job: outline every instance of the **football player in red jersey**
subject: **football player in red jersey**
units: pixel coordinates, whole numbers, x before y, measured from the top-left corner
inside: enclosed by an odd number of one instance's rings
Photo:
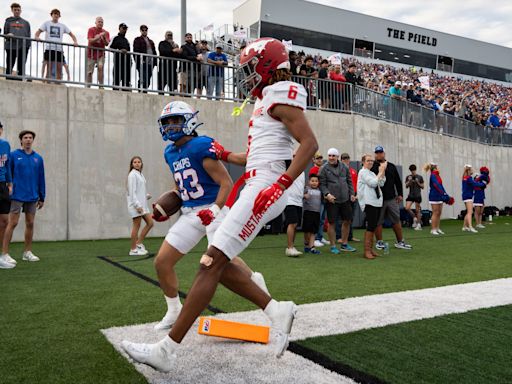
[[[280,41],[270,38],[261,38],[248,45],[241,53],[238,77],[240,90],[247,96],[251,95],[257,98],[249,125],[248,148],[246,153],[232,153],[217,145],[218,157],[226,161],[246,166],[245,187],[215,233],[212,243],[200,261],[200,269],[179,315],[168,336],[156,344],[139,344],[123,341],[122,346],[135,361],[147,364],[161,371],[171,371],[179,353],[179,344],[195,321],[211,300],[221,277],[224,285],[259,306],[269,318],[277,336],[273,343],[277,357],[281,357],[288,345],[288,339],[297,308],[292,301],[281,302],[275,301],[235,268],[228,268],[231,260],[250,244],[264,224],[281,214],[287,203],[287,189],[305,169],[318,147],[317,141],[304,114],[307,94],[302,86],[291,81],[290,66],[286,49]],[[300,143],[293,158],[293,139]]]

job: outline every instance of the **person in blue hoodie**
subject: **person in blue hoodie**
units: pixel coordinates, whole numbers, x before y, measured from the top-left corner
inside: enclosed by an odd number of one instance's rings
[[[8,223],[8,217],[10,210],[10,195],[12,191],[12,183],[10,169],[9,165],[10,145],[7,140],[0,139],[0,238],[2,240]],[[0,269],[13,269],[16,265],[16,261],[7,254],[2,253],[0,256]],[[0,137],[3,132],[3,126],[0,121]]]
[[[45,196],[45,179],[43,158],[32,149],[33,142],[36,136],[34,132],[29,130],[24,130],[20,132],[19,137],[21,144],[21,148],[10,152],[9,162],[12,179],[12,185],[11,204],[8,224],[3,239],[2,254],[8,254],[10,244],[13,232],[18,223],[22,208],[25,215],[25,239],[24,250],[22,258],[25,261],[39,261],[38,257],[32,253],[32,242],[34,227],[34,223],[36,211],[44,206]]]

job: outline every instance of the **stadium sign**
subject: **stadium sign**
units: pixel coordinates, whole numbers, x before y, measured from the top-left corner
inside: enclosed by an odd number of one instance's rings
[[[435,47],[437,44],[437,38],[432,37],[412,32],[408,32],[405,30],[396,29],[388,27],[387,29],[388,33],[388,37],[391,38],[410,41],[411,42]]]

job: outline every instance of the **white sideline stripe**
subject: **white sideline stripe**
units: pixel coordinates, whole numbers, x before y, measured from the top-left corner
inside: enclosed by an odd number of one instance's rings
[[[291,340],[300,340],[312,337],[347,333],[365,329],[374,328],[455,313],[461,313],[473,310],[512,304],[512,278],[507,278],[480,282],[359,297],[333,301],[300,305],[291,335]],[[150,383],[199,383],[207,381],[213,383],[280,383],[293,381],[295,383],[354,383],[350,379],[332,372],[298,355],[288,352],[279,360],[272,355],[270,346],[206,337],[197,334],[197,322],[187,335],[180,350],[179,362],[175,372],[167,374],[160,373],[142,364],[135,364],[136,369],[144,375]],[[110,328],[102,331],[115,348],[126,356],[119,346],[123,338],[135,342],[157,342],[167,333],[153,330],[154,323],[130,326]],[[269,324],[267,319],[260,310],[217,315],[221,318],[258,324]]]

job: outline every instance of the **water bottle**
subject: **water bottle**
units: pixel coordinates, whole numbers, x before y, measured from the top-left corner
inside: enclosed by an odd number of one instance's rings
[[[384,253],[385,255],[389,254],[389,244],[390,243],[386,242],[384,244]]]

